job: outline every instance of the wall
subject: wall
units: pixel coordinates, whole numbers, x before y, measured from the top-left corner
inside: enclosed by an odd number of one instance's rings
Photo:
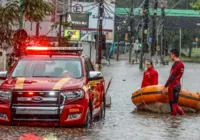
[[[83,42],[82,44],[81,42],[83,49],[83,54],[84,54],[91,58],[92,63],[95,63],[96,59],[96,51],[94,42]],[[91,52],[90,51],[91,48]],[[90,55],[91,54],[91,57]]]

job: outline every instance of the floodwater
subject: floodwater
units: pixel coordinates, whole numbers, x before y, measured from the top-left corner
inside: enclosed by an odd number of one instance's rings
[[[148,112],[137,112],[135,107],[132,103],[131,98],[132,92],[140,88],[142,77],[143,72],[138,69],[139,65],[128,65],[127,60],[117,62],[113,61],[110,66],[104,66],[103,71],[105,77],[107,81],[113,76],[113,80],[110,88],[109,93],[112,97],[112,103],[111,108],[107,108],[106,113],[106,118],[100,121],[94,122],[92,127],[90,129],[78,128],[62,128],[40,127],[9,126],[0,126],[0,140],[69,140],[73,139],[78,140],[146,140],[188,140],[186,139],[195,140],[200,139],[200,114],[196,114],[188,113],[183,117],[179,116],[171,118],[169,114],[160,114]],[[199,81],[200,77],[200,64],[185,64],[186,68],[184,76],[182,83],[184,88],[193,91],[200,91],[200,85]],[[159,72],[159,83],[162,84],[167,80],[169,72],[170,66],[156,66],[156,68]]]

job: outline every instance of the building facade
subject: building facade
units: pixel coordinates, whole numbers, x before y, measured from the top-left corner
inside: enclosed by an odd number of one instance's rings
[[[71,23],[78,24],[86,24],[86,20],[88,25],[83,28],[78,27],[74,27],[72,24],[69,28],[80,30],[81,30],[81,35],[84,36],[84,34],[88,33],[88,32],[92,34],[96,33],[98,29],[98,2],[95,0],[71,0],[73,1],[67,0],[46,0],[50,3],[55,7],[55,12],[50,15],[47,15],[45,19],[40,24],[40,28],[39,35],[46,36],[56,37],[58,34],[59,29],[57,28],[52,28],[52,24],[53,25],[57,22],[59,22],[60,16],[60,15],[64,15],[63,17],[63,21],[67,20]],[[108,0],[104,3],[105,11],[104,10],[103,29],[104,33],[107,37],[107,41],[111,42],[113,41],[114,31],[114,21],[115,15],[114,17],[115,7],[115,3],[113,3],[113,0]],[[27,21],[26,22],[26,18],[24,24],[24,28],[28,33],[29,35],[34,36],[36,33],[36,23]],[[82,18],[79,17],[83,14],[87,14],[88,16],[89,17],[85,16],[85,20],[83,15]],[[62,35],[64,35],[64,28],[62,28]],[[71,20],[68,19],[71,18]]]

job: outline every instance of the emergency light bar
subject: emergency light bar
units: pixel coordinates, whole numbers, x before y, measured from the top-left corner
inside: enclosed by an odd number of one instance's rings
[[[66,51],[68,50],[71,51],[82,51],[83,49],[83,47],[47,47],[33,46],[29,46],[25,49],[27,50],[40,51],[44,50],[45,52],[45,50],[54,51],[54,50],[57,51],[64,51],[62,50]]]
[[[66,54],[67,52],[74,53],[79,53],[83,51],[83,47],[53,47],[41,46],[43,47],[39,46],[27,46],[26,50],[27,54],[35,54],[36,51],[38,55],[39,54]]]

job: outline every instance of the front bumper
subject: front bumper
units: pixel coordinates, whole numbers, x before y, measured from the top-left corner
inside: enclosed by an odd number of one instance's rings
[[[80,126],[85,122],[86,118],[86,114],[88,106],[88,99],[84,97],[84,98],[79,100],[73,101],[67,104],[65,104],[66,99],[64,95],[58,91],[35,91],[31,92],[33,94],[29,94],[29,91],[13,91],[12,93],[12,97],[9,105],[2,101],[4,100],[0,100],[0,124],[23,125],[42,125],[49,126],[53,125],[60,126]],[[53,92],[54,94],[49,95],[51,94],[49,93]]]
[[[87,107],[77,104],[73,104],[71,105],[64,105],[60,107],[37,107],[13,106],[11,107],[7,105],[0,105],[0,124],[6,124],[11,125],[9,124],[16,125],[36,125],[53,126],[51,125],[58,126],[82,126],[86,118]]]

